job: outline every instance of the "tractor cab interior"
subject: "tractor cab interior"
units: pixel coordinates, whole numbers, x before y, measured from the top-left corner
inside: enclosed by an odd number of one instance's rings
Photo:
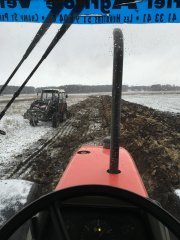
[[[49,194],[39,199],[17,214],[15,218],[11,219],[0,232],[1,239],[17,239],[52,240],[56,239],[69,240],[99,239],[104,240],[110,239],[112,240],[121,239],[132,240],[136,239],[141,240],[178,240],[178,225],[174,218],[161,208],[156,203],[149,199],[146,199],[138,195],[128,191],[108,186],[92,185],[84,185],[60,190]]]

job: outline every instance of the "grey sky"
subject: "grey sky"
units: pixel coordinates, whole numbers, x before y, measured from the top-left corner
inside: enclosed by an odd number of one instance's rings
[[[112,80],[112,50],[113,43],[112,32],[114,27],[118,27],[122,28],[124,36],[124,46],[125,50],[124,63],[124,77],[123,84],[134,85],[149,85],[158,83],[163,84],[171,84],[180,85],[180,69],[179,65],[180,53],[180,25],[176,24],[165,24],[159,25],[154,24],[150,25],[73,25],[68,31],[63,38],[53,50],[49,56],[40,67],[27,85],[38,87],[39,86],[57,86],[67,84],[84,84],[88,85],[105,84],[111,84]],[[0,84],[3,84],[14,68],[24,53],[41,24],[23,23],[0,23]],[[11,85],[20,85],[25,78],[35,65],[40,58],[60,26],[55,24],[49,30],[25,63],[20,69],[11,83]]]

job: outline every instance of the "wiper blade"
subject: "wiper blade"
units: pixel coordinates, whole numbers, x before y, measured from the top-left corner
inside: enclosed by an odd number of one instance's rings
[[[30,44],[22,58],[11,74],[7,80],[1,88],[0,91],[0,96],[4,90],[13,77],[20,67],[25,60],[30,54],[37,44],[41,39],[44,35],[51,25],[53,21],[61,11],[63,8],[63,4],[56,4],[56,7],[51,10],[46,18],[44,22],[41,26],[34,38]]]
[[[63,36],[70,27],[75,20],[75,17],[79,15],[83,9],[84,8],[83,1],[84,0],[81,0],[77,1],[76,5],[72,10],[61,27],[58,31],[58,32],[53,39],[43,55],[40,60],[23,83],[17,91],[16,91],[11,99],[4,108],[0,114],[0,121],[8,109],[17,97],[18,97],[22,90],[28,82],[39,67],[44,60],[49,54],[58,42]]]

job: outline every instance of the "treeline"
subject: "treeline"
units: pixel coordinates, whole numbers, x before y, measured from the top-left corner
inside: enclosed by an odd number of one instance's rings
[[[130,91],[180,91],[180,86],[172,85],[168,84],[164,85],[158,84],[153,84],[155,85],[147,86],[127,86],[129,92]]]
[[[65,85],[57,87],[52,86],[50,87],[46,87],[46,88],[63,89],[68,93],[86,93],[105,92],[111,92],[112,90],[112,85],[96,85],[92,86],[84,85]],[[154,84],[156,85],[146,86],[132,86],[124,85],[122,86],[122,90],[123,92],[134,91],[180,91],[180,86],[171,85],[167,84],[168,85]],[[23,88],[22,94],[30,94],[34,93],[41,92],[41,89],[45,89],[43,88],[37,88],[29,86]],[[12,94],[17,91],[19,87],[17,86],[7,86],[3,93],[4,94]],[[0,84],[0,88],[2,87]]]
[[[4,89],[3,94],[14,94],[19,88],[19,86],[8,86]],[[31,86],[28,86],[24,87],[21,93],[22,94],[29,94],[36,93],[36,88]],[[2,86],[3,85],[0,85],[0,90]]]
[[[68,93],[87,93],[104,92],[111,92],[112,90],[112,85],[96,85],[92,86],[84,85],[62,85],[64,86],[54,87],[47,87],[50,88],[54,88],[63,89]],[[180,86],[171,85],[167,84],[168,85],[154,84],[156,85],[146,86],[132,86],[124,85],[122,86],[122,90],[123,92],[134,91],[180,91]],[[40,91],[41,91],[42,88],[38,88],[35,90]]]
[[[112,90],[112,85],[96,85],[92,86],[84,85],[62,85],[64,86],[54,87],[46,87],[49,88],[54,88],[63,89],[68,93],[88,93],[105,92],[111,92]],[[126,91],[126,86],[123,85],[122,88],[123,91]],[[40,92],[42,88],[39,88],[36,90]]]

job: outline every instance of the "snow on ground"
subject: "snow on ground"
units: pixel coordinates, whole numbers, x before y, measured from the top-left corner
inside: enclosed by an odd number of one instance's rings
[[[31,182],[20,180],[6,180],[0,181],[0,227],[13,215],[17,212],[27,203],[27,199],[30,191],[32,187],[33,183]]]
[[[176,195],[180,198],[180,189],[177,189],[174,191]]]
[[[142,94],[138,93],[140,94],[123,94],[123,99],[128,101],[131,102],[136,103],[162,111],[166,111],[174,113],[180,113],[180,94]]]
[[[0,165],[6,163],[6,165],[10,159],[11,162],[13,156],[20,153],[23,149],[28,148],[28,146],[32,143],[36,141],[49,131],[51,130],[52,131],[51,127],[49,123],[44,124],[40,123],[37,129],[30,126],[29,121],[24,119],[23,115],[27,108],[28,108],[30,104],[29,100],[24,102],[18,102],[14,103],[10,110],[8,112],[1,121],[0,124],[0,129],[4,130],[6,133],[6,135],[1,135],[0,138],[0,147],[1,151],[0,158]]]
[[[0,147],[1,151],[0,158],[0,162],[4,162],[12,159],[11,158],[11,157],[21,152],[23,149],[28,148],[29,145],[39,139],[49,131],[53,131],[51,125],[46,123],[47,124],[42,125],[42,123],[37,126],[39,127],[35,128],[31,127],[28,120],[24,120],[23,116],[16,114],[17,115],[10,116],[6,116],[3,120],[0,126],[0,128],[6,131],[6,135],[0,137]]]

